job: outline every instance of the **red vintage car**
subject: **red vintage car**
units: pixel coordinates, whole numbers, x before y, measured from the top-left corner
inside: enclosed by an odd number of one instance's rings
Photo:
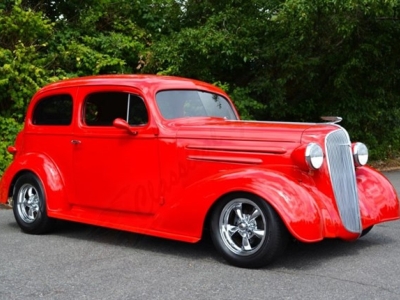
[[[351,143],[348,133],[333,120],[323,123],[297,123],[241,121],[232,103],[223,91],[212,85],[184,78],[143,75],[91,76],[49,84],[35,94],[28,108],[24,128],[8,151],[14,155],[14,160],[5,172],[0,182],[0,202],[12,205],[16,221],[24,232],[38,234],[48,231],[56,219],[68,220],[194,243],[200,240],[205,232],[210,233],[216,248],[229,263],[242,267],[261,267],[272,261],[282,252],[291,237],[303,242],[316,242],[326,238],[356,239],[368,232],[375,224],[399,218],[399,203],[395,190],[384,176],[367,166],[368,150],[363,143]]]

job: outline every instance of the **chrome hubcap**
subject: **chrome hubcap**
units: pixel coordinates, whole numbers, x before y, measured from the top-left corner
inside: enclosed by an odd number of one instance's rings
[[[243,256],[251,255],[260,249],[265,239],[266,231],[266,220],[260,208],[252,201],[243,198],[239,198],[228,203],[223,209],[221,213],[219,222],[220,234],[224,243],[230,251],[238,255]]]
[[[17,203],[17,207],[18,213],[22,220],[26,223],[30,223],[34,222],[37,218],[39,213],[40,205],[38,192],[35,187],[30,184],[24,184],[18,192]]]

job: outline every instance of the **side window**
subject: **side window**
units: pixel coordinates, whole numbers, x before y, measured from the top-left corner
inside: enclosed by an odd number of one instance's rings
[[[131,125],[135,126],[148,124],[148,115],[146,107],[143,100],[138,96],[133,94],[121,92],[100,92],[90,94],[86,99],[84,109],[84,121],[87,126],[112,126],[113,122],[117,117],[125,120]]]
[[[139,97],[135,95],[130,94],[129,105],[129,117],[127,121],[130,125],[144,125],[148,123],[148,112],[143,100]]]
[[[72,96],[65,94],[60,95],[56,95],[44,98],[35,106],[32,119],[32,123],[35,125],[51,125],[66,126],[71,124],[72,120],[72,113],[73,105]]]

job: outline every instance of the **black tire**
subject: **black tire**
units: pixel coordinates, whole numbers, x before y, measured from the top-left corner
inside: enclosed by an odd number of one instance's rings
[[[13,210],[16,221],[22,230],[27,233],[34,234],[42,234],[47,232],[54,226],[54,220],[47,216],[45,194],[40,180],[32,173],[25,173],[17,179],[13,195]]]
[[[280,218],[274,210],[267,202],[260,198],[249,194],[236,194],[226,198],[219,202],[215,208],[211,217],[211,235],[214,245],[224,258],[228,262],[233,265],[246,268],[260,268],[272,262],[280,255],[284,252],[288,241],[289,235],[287,230]]]
[[[363,230],[360,236],[361,237],[365,236],[366,235],[371,231],[374,226],[373,225]]]

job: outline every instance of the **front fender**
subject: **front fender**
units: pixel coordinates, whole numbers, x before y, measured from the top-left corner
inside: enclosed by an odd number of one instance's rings
[[[360,209],[363,228],[366,228],[381,222],[399,219],[400,213],[399,202],[396,191],[388,179],[381,173],[369,167],[361,167],[356,169],[356,174],[360,204]]]
[[[293,180],[281,173],[257,169],[247,169],[231,171],[213,176],[200,181],[184,189],[183,194],[179,196],[179,200],[174,202],[171,206],[166,205],[160,215],[167,216],[160,219],[155,223],[158,230],[175,232],[176,228],[180,228],[178,234],[193,236],[200,238],[205,220],[208,212],[215,202],[222,197],[227,194],[235,192],[246,192],[257,195],[265,200],[274,208],[281,218],[292,235],[296,238],[302,241],[310,242],[322,240],[324,235],[324,226],[320,211],[315,200],[309,192],[303,187]]]
[[[6,203],[8,197],[12,195],[13,191],[13,185],[18,177],[18,175],[24,172],[33,172],[41,181],[44,188],[47,201],[47,208],[50,216],[51,214],[51,210],[58,210],[63,208],[62,204],[67,204],[66,197],[64,190],[64,181],[56,165],[46,156],[42,154],[29,153],[29,154],[18,156],[5,171],[1,179],[0,188],[0,203]]]

